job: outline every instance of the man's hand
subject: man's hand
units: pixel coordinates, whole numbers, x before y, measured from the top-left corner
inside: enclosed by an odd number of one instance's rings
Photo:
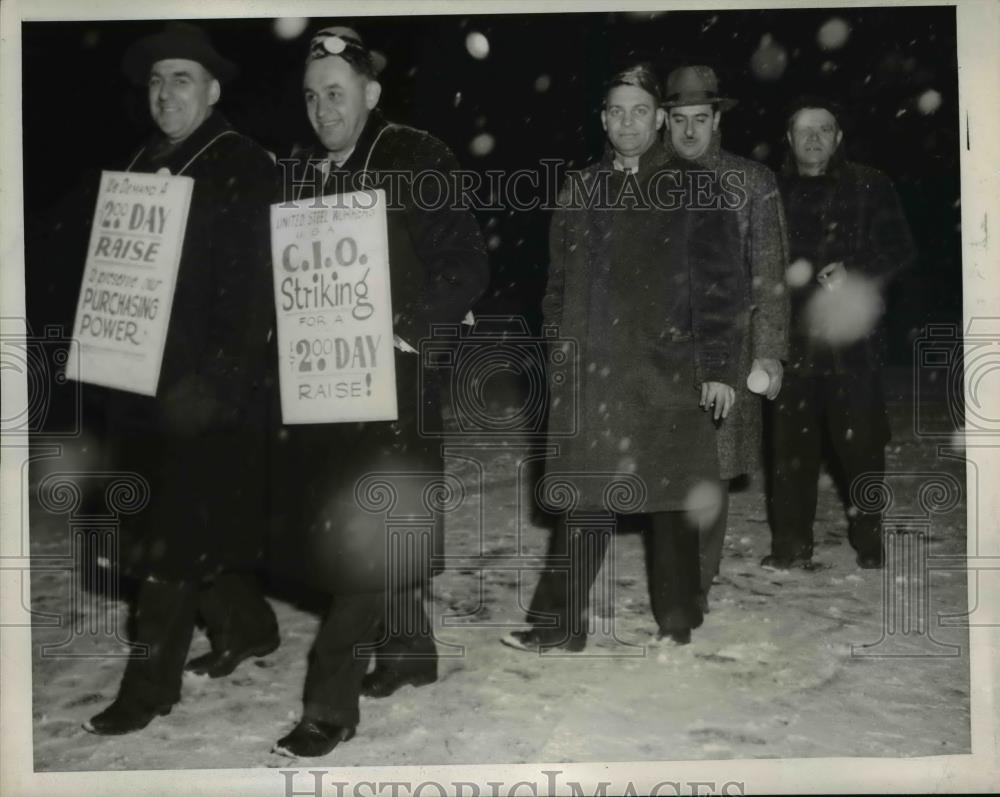
[[[735,401],[735,393],[734,389],[720,382],[704,382],[701,386],[701,395],[700,406],[706,410],[712,407],[714,420],[726,418]]]
[[[758,358],[753,360],[751,371],[757,370],[761,370],[768,374],[769,380],[768,389],[765,394],[767,399],[774,400],[777,396],[781,388],[783,375],[783,367],[781,363],[778,359],[764,358]]]
[[[836,288],[842,283],[846,276],[847,272],[843,262],[837,261],[825,265],[817,274],[815,279],[825,288],[832,290]]]

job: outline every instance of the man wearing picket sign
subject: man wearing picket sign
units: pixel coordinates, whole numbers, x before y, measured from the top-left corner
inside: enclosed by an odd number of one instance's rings
[[[269,207],[276,185],[276,169],[268,153],[252,140],[234,130],[216,107],[223,86],[238,73],[235,65],[220,55],[200,28],[178,22],[135,42],[126,52],[122,68],[133,83],[147,86],[150,113],[156,129],[122,171],[193,178],[193,187],[155,396],[88,385],[85,389],[103,393],[114,470],[134,473],[148,482],[151,502],[141,512],[124,520],[120,570],[141,580],[133,607],[135,622],[131,639],[137,646],[127,664],[115,702],[85,723],[86,730],[105,736],[139,731],[180,699],[183,670],[199,612],[206,625],[213,651],[189,663],[189,669],[214,677],[228,675],[244,658],[270,653],[279,643],[276,620],[253,575],[262,551],[265,510],[263,480],[265,409],[263,382],[273,315],[270,287]]]
[[[339,26],[321,29],[310,41],[303,81],[306,112],[318,141],[282,163],[284,202],[311,198],[319,209],[361,190],[386,189],[387,256],[392,310],[390,340],[373,339],[354,353],[367,367],[384,352],[394,358],[397,420],[342,423],[288,423],[279,431],[275,461],[284,523],[274,551],[303,550],[294,538],[304,536],[312,570],[298,575],[332,594],[332,603],[310,653],[301,721],[275,745],[275,751],[290,756],[322,756],[353,736],[359,720],[359,696],[386,697],[404,685],[422,686],[437,679],[437,654],[419,588],[431,577],[431,556],[441,551],[443,530],[441,513],[427,526],[418,525],[398,538],[400,555],[390,552],[388,520],[358,505],[388,496],[398,516],[419,516],[427,512],[430,496],[444,476],[440,438],[421,433],[421,420],[427,429],[440,428],[439,392],[432,374],[423,367],[417,350],[435,323],[459,325],[488,284],[488,261],[482,236],[472,212],[459,208],[447,191],[432,204],[418,201],[415,179],[430,172],[448,177],[459,165],[445,144],[426,132],[388,122],[378,110],[385,57],[369,48],[354,29]],[[361,285],[373,262],[361,269],[351,250],[350,264],[304,272],[321,284],[337,272],[337,288],[350,279]],[[280,334],[289,294],[276,293]],[[294,356],[295,350],[279,333],[280,359]],[[374,493],[355,494],[365,484],[380,484]],[[365,675],[374,654],[375,671]],[[389,171],[404,176],[389,182]],[[302,382],[307,395],[312,383]]]

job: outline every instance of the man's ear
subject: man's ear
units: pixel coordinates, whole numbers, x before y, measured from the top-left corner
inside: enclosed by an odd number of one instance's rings
[[[791,131],[787,131],[786,134],[786,139],[789,145],[792,146],[793,144],[793,140],[792,136]]]
[[[208,95],[208,105],[213,106],[218,102],[221,96],[221,86],[218,80],[213,78],[209,84]]]
[[[838,129],[835,140],[835,149],[839,147],[841,143],[843,138],[843,131]]]
[[[718,130],[721,119],[721,111],[715,110],[713,117],[713,121],[712,128],[713,132]]]
[[[602,110],[600,116],[603,130],[607,133],[607,115],[605,110]]]
[[[657,108],[656,110],[655,119],[656,129],[659,130],[663,127],[666,122],[667,118],[666,111],[662,108]]]
[[[365,87],[365,103],[368,110],[373,110],[377,105],[379,101],[381,93],[381,84],[376,80],[369,80]]]

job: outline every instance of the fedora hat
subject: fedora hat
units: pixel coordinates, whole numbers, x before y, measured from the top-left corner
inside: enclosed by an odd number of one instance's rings
[[[137,40],[126,51],[121,65],[125,74],[135,85],[143,85],[148,81],[150,68],[158,61],[168,59],[186,59],[199,63],[221,83],[225,83],[233,79],[239,72],[238,67],[215,50],[204,30],[197,26],[182,22],[169,23],[163,30]]]
[[[667,76],[664,100],[664,108],[670,108],[683,106],[712,104],[717,105],[719,110],[726,110],[736,105],[738,100],[719,96],[718,91],[718,79],[713,69],[703,65],[681,67],[674,70]]]
[[[339,55],[352,64],[356,58],[369,59],[375,76],[379,75],[386,67],[387,61],[385,55],[378,51],[370,49],[364,42],[361,36],[354,29],[344,26],[332,26],[321,29],[315,33],[310,42],[307,61],[332,55]]]

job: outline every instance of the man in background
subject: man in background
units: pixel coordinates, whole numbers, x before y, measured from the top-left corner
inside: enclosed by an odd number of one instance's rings
[[[737,263],[741,302],[738,313],[738,326],[741,345],[737,356],[736,403],[727,420],[718,427],[717,440],[721,479],[727,482],[759,470],[762,460],[762,397],[748,389],[746,379],[753,370],[767,373],[768,382],[764,395],[773,402],[782,387],[783,360],[787,355],[789,305],[784,283],[787,260],[787,239],[783,210],[774,174],[766,166],[728,152],[721,147],[721,114],[737,104],[734,100],[719,95],[717,74],[705,64],[677,68],[667,76],[664,101],[666,112],[666,147],[694,167],[711,172],[715,181],[725,180],[742,195],[738,210],[741,255]],[[706,610],[709,590],[719,569],[727,526],[729,501],[727,488],[723,494],[717,519],[703,529],[700,558],[702,599]]]
[[[773,550],[761,563],[768,567],[813,569],[813,533],[822,442],[825,434],[847,489],[861,474],[881,475],[885,468],[884,448],[891,437],[880,380],[881,364],[876,325],[886,286],[893,276],[912,262],[915,254],[910,232],[891,180],[875,169],[846,160],[841,153],[844,137],[838,106],[822,98],[803,98],[792,107],[787,123],[788,156],[779,179],[789,231],[791,265],[788,274],[792,307],[789,357],[781,397],[771,406],[769,438],[769,509]],[[883,566],[882,516],[851,504],[848,509],[849,537],[861,568],[879,568]]]

